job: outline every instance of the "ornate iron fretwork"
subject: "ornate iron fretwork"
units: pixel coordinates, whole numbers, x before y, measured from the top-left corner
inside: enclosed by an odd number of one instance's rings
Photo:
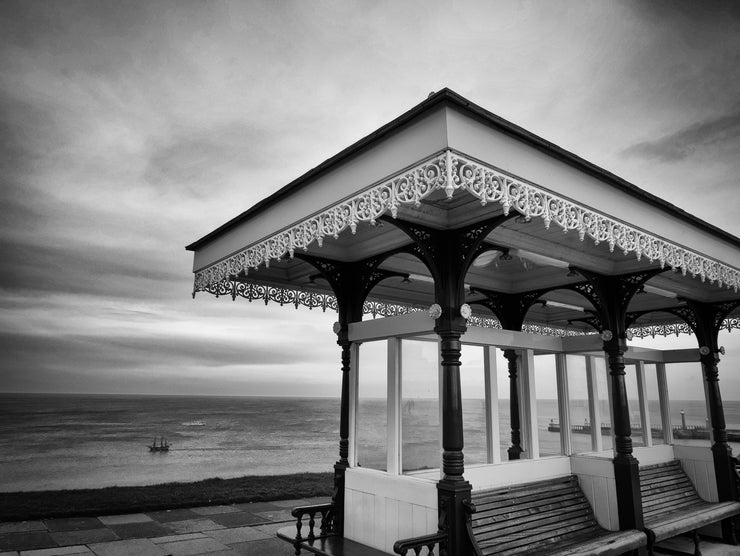
[[[477,304],[485,306],[497,316],[503,328],[517,331],[521,330],[524,320],[525,315],[531,307],[539,298],[550,290],[546,289],[527,292],[516,294],[509,294],[478,288],[473,288],[472,292],[479,293],[485,296],[485,299],[471,301],[470,304]]]
[[[337,311],[337,302],[334,296],[327,293],[290,289],[264,285],[252,281],[244,282],[226,281],[214,285],[205,291],[216,296],[226,296],[241,297],[251,302],[255,301],[274,302],[283,305],[304,306],[310,309],[319,308],[323,311],[330,310]],[[428,307],[414,305],[390,303],[368,298],[363,305],[363,314],[370,315],[374,318],[398,315],[419,311],[427,311]],[[634,337],[640,338],[686,334],[693,334],[691,328],[686,323],[673,323],[669,324],[652,324],[629,327]],[[569,327],[562,327],[532,322],[525,322],[522,327],[522,331],[527,333],[551,336],[578,336],[586,334],[581,330]],[[495,318],[474,313],[468,320],[468,325],[486,328],[502,329],[500,322]],[[740,317],[734,317],[723,320],[720,329],[729,331],[740,330]]]
[[[627,318],[627,308],[632,298],[640,289],[646,281],[663,271],[662,269],[653,269],[642,272],[612,276],[607,276],[571,266],[571,270],[575,271],[586,277],[588,282],[568,285],[564,287],[578,292],[591,302],[595,309],[596,320],[589,323],[600,331],[609,330],[621,338],[625,336],[628,325]]]
[[[306,249],[314,242],[321,246],[325,237],[336,237],[348,228],[353,234],[360,222],[373,224],[387,212],[395,219],[400,205],[418,205],[431,194],[442,190],[450,199],[458,190],[473,195],[484,205],[490,202],[499,202],[507,216],[511,210],[528,218],[540,218],[547,229],[553,224],[567,231],[575,231],[583,241],[588,236],[595,244],[606,243],[610,250],[619,249],[626,255],[632,253],[639,259],[643,257],[682,272],[735,290],[740,289],[740,270],[622,222],[539,186],[514,177],[501,170],[449,150],[422,162],[413,168],[374,185],[362,192],[253,245],[247,247],[226,259],[199,270],[195,276],[194,291],[206,291],[230,276],[294,254],[297,250]]]

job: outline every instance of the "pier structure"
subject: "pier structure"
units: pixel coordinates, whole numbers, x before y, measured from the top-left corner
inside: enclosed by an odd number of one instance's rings
[[[726,505],[714,514],[725,542],[735,543],[732,516],[738,496],[734,460],[728,442],[720,391],[720,330],[740,327],[740,240],[624,180],[444,89],[277,191],[253,207],[187,247],[194,255],[195,293],[336,311],[337,379],[341,384],[341,408],[334,495],[330,504],[294,510],[299,526],[284,536],[297,548],[325,554],[418,553],[422,549],[454,555],[496,553],[477,534],[474,494],[546,480],[579,485],[602,534],[620,532],[624,550],[634,550],[666,535],[642,509],[641,468],[678,461],[703,501]],[[668,389],[671,364],[694,362],[703,379],[711,436],[710,446],[683,446],[672,435]],[[536,398],[542,357],[554,359],[560,438],[559,454],[542,454]],[[590,423],[611,423],[610,445],[606,446],[599,427],[593,427],[589,449],[575,449],[569,403],[569,367],[575,359],[584,364]],[[691,332],[698,341],[695,349],[663,351],[630,346],[632,337]],[[430,398],[436,405],[435,451],[419,465],[421,427],[412,418]],[[386,391],[380,441],[366,410],[366,385],[380,377]],[[419,354],[430,345],[437,355],[424,368],[427,398],[414,400],[411,370],[422,363],[403,354]],[[472,438],[464,417],[467,398],[484,398],[485,431]],[[470,372],[464,357],[471,345],[480,356],[480,390],[473,396],[463,391]],[[662,422],[650,424],[648,378],[656,383]],[[465,445],[485,444],[483,461],[466,463]],[[511,424],[505,452],[500,451],[499,422],[503,414]],[[362,357],[365,347],[382,343],[383,363]],[[640,413],[641,447],[633,443],[631,413]],[[628,406],[628,381],[637,385],[639,408]],[[498,372],[508,374],[508,397],[498,391]],[[608,400],[609,415],[601,415],[600,400]],[[504,356],[506,370],[497,367],[497,350]],[[689,518],[698,527],[707,519]],[[663,439],[651,433],[659,425]]]

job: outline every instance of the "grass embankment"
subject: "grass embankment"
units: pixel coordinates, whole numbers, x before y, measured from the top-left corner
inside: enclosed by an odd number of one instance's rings
[[[0,493],[0,521],[14,521],[58,517],[91,516],[132,513],[198,506],[304,498],[332,495],[333,473],[305,473],[301,474],[270,476],[249,476],[231,479],[210,479],[189,483],[170,483],[148,486],[126,487],[111,487],[96,489],[26,492]]]

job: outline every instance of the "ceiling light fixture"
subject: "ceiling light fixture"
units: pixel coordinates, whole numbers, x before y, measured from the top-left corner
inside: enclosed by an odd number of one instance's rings
[[[676,298],[677,294],[673,292],[652,286],[646,283],[643,287],[645,292],[651,293],[657,295],[664,297],[671,298]]]
[[[555,301],[545,300],[543,302],[543,306],[550,307],[554,307],[573,310],[581,312],[585,312],[585,308],[579,306]]]
[[[519,249],[513,249],[511,254],[527,260],[538,265],[545,266],[549,266],[559,268],[569,268],[570,264],[565,261],[547,256]]]

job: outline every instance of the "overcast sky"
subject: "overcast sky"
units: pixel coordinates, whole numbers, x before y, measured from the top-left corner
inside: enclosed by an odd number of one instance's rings
[[[740,236],[740,3],[732,1],[489,2],[275,1],[249,2],[21,1],[0,3],[0,354],[0,391],[339,395],[338,349],[330,329],[336,314],[220,299],[202,294],[192,301],[192,256],[183,247],[446,85],[482,106],[734,234]],[[724,396],[740,399],[740,386],[730,381]],[[724,344],[740,348],[737,331]]]

